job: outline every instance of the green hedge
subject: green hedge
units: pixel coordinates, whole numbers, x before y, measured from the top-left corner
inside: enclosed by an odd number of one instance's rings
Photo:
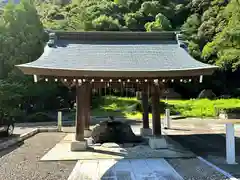
[[[56,119],[51,117],[46,113],[40,112],[36,113],[35,113],[27,116],[25,119],[26,122],[47,122],[56,121]]]
[[[223,111],[227,113],[231,113],[240,114],[240,107],[237,107],[233,108],[224,108],[219,111]]]

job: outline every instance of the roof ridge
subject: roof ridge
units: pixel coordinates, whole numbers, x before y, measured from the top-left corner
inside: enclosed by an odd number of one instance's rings
[[[157,40],[161,41],[172,40],[176,40],[176,33],[175,31],[171,31],[151,32],[143,32],[119,31],[84,31],[78,32],[58,31],[52,31],[51,34],[53,33],[55,34],[57,39],[64,40],[81,40],[88,41],[88,40],[92,41],[98,40],[102,41],[113,40]]]

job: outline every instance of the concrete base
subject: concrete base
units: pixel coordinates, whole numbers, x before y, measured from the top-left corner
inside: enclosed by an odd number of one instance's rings
[[[152,134],[152,129],[148,128],[141,128],[140,131],[141,136],[151,136]]]
[[[77,141],[75,140],[71,142],[71,151],[83,151],[87,149],[87,141],[83,140],[84,141]]]
[[[87,138],[91,136],[92,131],[89,129],[85,129],[84,132],[84,137]]]
[[[167,143],[164,137],[153,137],[149,138],[149,145],[151,149],[163,149],[168,148]]]

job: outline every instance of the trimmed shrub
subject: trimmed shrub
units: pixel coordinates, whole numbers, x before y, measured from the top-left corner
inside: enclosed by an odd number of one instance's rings
[[[37,113],[35,113],[27,116],[25,119],[26,122],[47,122],[56,121],[56,119],[52,117],[50,117],[47,113],[39,112]]]

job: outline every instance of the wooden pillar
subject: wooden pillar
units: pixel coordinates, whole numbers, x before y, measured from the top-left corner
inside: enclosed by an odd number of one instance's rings
[[[144,86],[142,90],[141,98],[142,102],[142,107],[143,111],[142,115],[143,125],[143,129],[148,129],[149,127],[149,113],[148,109],[149,111],[148,96],[148,86]]]
[[[91,107],[90,109],[91,101],[91,85],[90,83],[86,83],[85,86],[85,91],[84,95],[83,95],[85,99],[84,100],[84,118],[85,124],[84,122],[85,130],[89,130],[90,124],[90,115]]]
[[[152,97],[151,95],[152,103],[152,119],[153,131],[153,135],[158,136],[162,135],[161,134],[161,128],[160,111],[160,106],[159,108],[160,102],[159,103],[160,99],[160,90],[158,85],[157,84],[153,84],[152,88],[151,89],[152,95],[151,93]]]
[[[83,141],[84,139],[84,123],[85,125],[84,118],[84,99],[85,85],[83,84],[79,85],[76,85],[76,135],[75,137],[76,141]]]

